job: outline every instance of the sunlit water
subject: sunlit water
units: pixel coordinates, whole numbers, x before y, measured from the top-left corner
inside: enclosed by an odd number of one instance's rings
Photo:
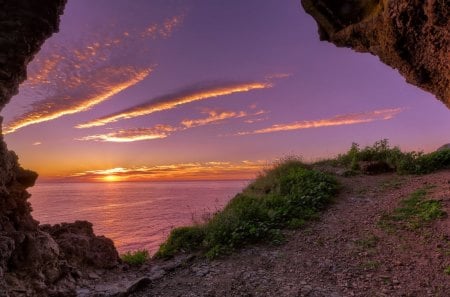
[[[166,238],[172,228],[185,225],[190,225],[195,220],[201,220],[204,215],[220,209],[249,182],[243,181],[202,181],[198,182],[104,183],[41,183],[29,189],[32,195],[30,201],[33,208],[33,216],[42,224],[54,224],[62,222],[72,222],[76,220],[87,220],[93,223],[95,232],[99,235],[104,235],[114,240],[116,246],[120,252],[145,248],[153,253]]]

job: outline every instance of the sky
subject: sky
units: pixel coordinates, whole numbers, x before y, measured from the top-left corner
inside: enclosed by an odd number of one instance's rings
[[[347,150],[354,141],[364,146],[385,138],[404,149],[429,152],[450,141],[450,111],[431,94],[407,83],[398,72],[381,63],[377,57],[319,41],[316,24],[302,9],[299,0],[225,0],[78,0],[69,2],[61,19],[60,31],[49,39],[28,67],[28,78],[10,104],[1,112],[5,119],[3,130],[8,147],[19,155],[22,166],[38,171],[41,181],[131,181],[251,178],[264,167],[278,159],[294,155],[309,161],[332,157]]]

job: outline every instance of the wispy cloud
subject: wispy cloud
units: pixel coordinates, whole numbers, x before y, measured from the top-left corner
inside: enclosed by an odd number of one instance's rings
[[[239,132],[237,135],[241,135],[258,134],[297,130],[304,129],[324,127],[347,125],[372,122],[382,120],[388,120],[393,118],[405,109],[399,108],[393,109],[385,109],[372,111],[368,112],[339,115],[329,118],[317,120],[305,121],[299,121],[291,123],[283,124],[276,124],[269,127],[252,131]]]
[[[113,132],[104,134],[100,134],[88,136],[77,139],[77,140],[88,141],[116,142],[133,142],[138,141],[160,139],[168,137],[170,133],[177,130],[177,128],[167,125],[157,125],[152,128],[141,128],[127,129],[123,129]]]
[[[31,144],[34,146],[37,146],[42,144],[42,142],[38,141]]]
[[[156,39],[167,39],[183,22],[185,13],[169,17],[159,23],[153,23],[144,28],[130,28],[126,32],[121,28],[111,26],[101,29],[99,33],[93,33],[86,35],[85,40],[79,40],[75,43],[66,40],[52,39],[47,42],[36,58],[28,67],[28,79],[20,88],[19,96],[24,97],[21,102],[32,101],[27,105],[27,111],[21,115],[15,117],[7,125],[4,133],[11,133],[26,126],[56,119],[63,116],[84,111],[111,98],[118,93],[136,84],[147,77],[154,67],[150,61],[147,42]]]
[[[217,123],[232,119],[236,119],[257,116],[264,114],[267,111],[261,110],[251,112],[245,111],[237,111],[217,110],[211,109],[213,110],[205,110],[201,113],[206,114],[208,117],[192,119],[184,119],[178,126],[164,125],[160,124],[150,128],[142,128],[122,129],[117,131],[101,134],[91,135],[76,139],[76,140],[87,141],[115,142],[123,142],[121,143],[160,139],[166,138],[176,131],[182,131],[193,128]]]
[[[185,13],[178,15],[165,19],[163,23],[161,24],[153,23],[149,25],[141,35],[143,37],[150,37],[154,39],[159,38],[157,37],[167,38],[171,36],[175,29],[179,27],[183,22],[185,17]]]
[[[194,119],[186,119],[181,122],[181,124],[187,128],[191,128],[201,126],[208,125],[208,124],[220,122],[228,119],[237,118],[247,117],[249,114],[245,111],[229,111],[211,110],[207,110],[202,113],[206,113],[208,115],[206,118]]]
[[[202,162],[186,163],[163,165],[151,166],[131,167],[133,168],[121,167],[112,168],[101,170],[94,170],[81,172],[73,174],[68,178],[95,181],[108,181],[112,180],[119,181],[133,181],[156,180],[198,180],[205,179],[209,180],[220,179],[237,179],[252,178],[265,167],[267,166],[267,161],[250,161],[246,160],[239,162],[226,162],[220,161]]]
[[[117,68],[108,68],[100,69],[93,73],[87,79],[91,82],[88,84],[82,84],[72,89],[70,94],[58,94],[37,103],[33,106],[32,110],[18,117],[11,122],[7,124],[4,130],[5,134],[11,133],[23,127],[56,119],[63,116],[80,112],[85,111],[143,80],[151,71],[150,69],[138,70],[133,67],[121,67]]]
[[[233,94],[236,93],[248,92],[254,90],[268,88],[272,87],[272,84],[267,82],[245,82],[241,83],[224,83],[211,86],[200,86],[191,87],[175,93],[162,96],[153,99],[147,103],[136,106],[107,116],[85,123],[77,125],[76,128],[87,128],[106,125],[106,124],[116,122],[123,119],[128,119],[150,114],[155,112],[172,109],[184,104]]]

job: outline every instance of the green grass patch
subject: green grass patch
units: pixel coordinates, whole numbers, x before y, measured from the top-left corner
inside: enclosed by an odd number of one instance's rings
[[[366,250],[367,249],[374,249],[377,245],[379,241],[379,239],[377,236],[373,235],[369,235],[369,236],[356,240],[356,245],[361,248]]]
[[[334,197],[338,188],[337,181],[330,175],[314,170],[297,159],[289,158],[277,164],[263,173],[253,182],[231,200],[222,211],[217,212],[206,223],[189,227],[174,228],[166,242],[162,244],[155,256],[162,258],[170,257],[179,252],[201,250],[210,258],[229,253],[235,249],[248,244],[264,241],[275,243],[280,243],[284,240],[280,229],[287,228],[297,228],[303,226],[306,222],[317,218],[320,212]]]
[[[374,170],[387,171],[394,171],[400,174],[427,174],[438,170],[450,168],[450,149],[444,149],[426,154],[422,152],[402,152],[399,147],[391,147],[387,138],[374,143],[372,146],[367,146],[361,149],[357,143],[353,143],[350,149],[344,154],[339,155],[334,163],[328,159],[327,163],[345,167],[352,172],[358,172],[362,169],[361,164],[369,162],[375,163],[380,168],[373,168]]]
[[[138,251],[131,252],[127,252],[121,255],[121,257],[122,261],[131,265],[141,265],[145,263],[149,258],[149,254],[147,250],[136,250]]]
[[[444,269],[444,273],[448,275],[450,275],[450,266],[448,266]]]
[[[380,226],[388,230],[392,230],[401,227],[411,230],[415,230],[423,227],[435,220],[443,217],[445,213],[442,209],[442,205],[440,201],[434,200],[427,200],[426,197],[429,187],[420,189],[414,192],[406,199],[401,201],[401,206],[397,208],[390,214],[383,215],[380,221]]]

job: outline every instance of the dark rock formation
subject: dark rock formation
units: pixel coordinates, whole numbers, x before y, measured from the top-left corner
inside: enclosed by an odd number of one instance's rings
[[[31,215],[31,208],[27,199],[31,196],[25,189],[33,185],[38,174],[21,168],[14,152],[8,150],[2,138],[0,129],[0,297],[9,296],[50,296],[54,295],[67,296],[73,295],[75,282],[71,272],[76,271],[80,274],[78,265],[88,265],[102,267],[113,265],[119,261],[117,254],[111,241],[94,235],[92,231],[92,226],[87,223],[66,224],[52,228],[44,228],[55,235],[56,241],[49,233],[42,231]],[[43,43],[50,35],[58,30],[59,18],[63,11],[66,0],[0,0],[0,111],[11,97],[17,93],[19,84],[26,78],[26,67]],[[86,254],[87,258],[74,260],[74,256],[82,257]],[[66,230],[70,235],[63,235]],[[78,236],[74,230],[79,230]],[[72,245],[69,251],[68,244]]]
[[[41,230],[49,233],[56,241],[59,246],[62,257],[68,261],[71,266],[78,267],[112,268],[118,264],[119,255],[114,247],[112,240],[102,236],[95,236],[91,223],[86,221],[77,221],[71,224],[66,223],[58,224],[53,226],[47,225],[42,225]]]
[[[386,64],[397,69],[405,77],[408,82],[434,94],[440,100],[450,108],[450,62],[449,51],[450,32],[449,28],[450,8],[446,0],[302,0],[302,4],[306,12],[312,15],[318,23],[320,38],[333,43],[340,47],[349,47],[359,52],[368,52],[379,57]]]

